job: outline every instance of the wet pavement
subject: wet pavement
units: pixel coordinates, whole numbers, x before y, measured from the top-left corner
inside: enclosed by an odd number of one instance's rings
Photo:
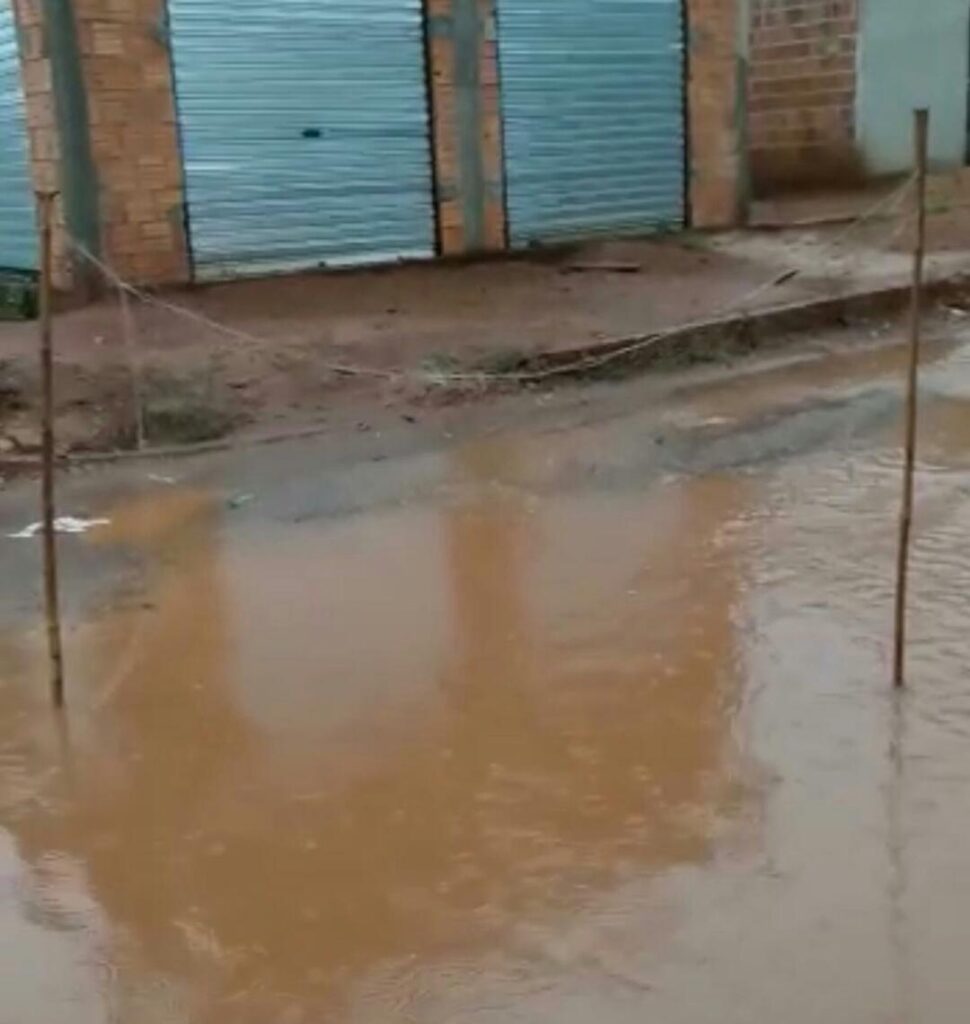
[[[5,539],[29,514],[30,493],[16,487],[0,501],[0,993],[0,1024],[295,1024],[325,1022],[696,1024],[965,1021],[970,989],[965,952],[970,935],[970,682],[970,609],[970,348],[933,348],[925,367],[908,693],[893,699],[888,656],[899,483],[897,351],[842,356],[698,387],[647,408],[642,384],[628,384],[531,425],[384,458],[329,464],[312,443],[148,471],[143,465],[71,479],[61,488],[66,512],[105,515],[111,526],[61,541],[68,594],[69,716],[59,725],[45,704],[41,635],[33,613],[36,542]]]

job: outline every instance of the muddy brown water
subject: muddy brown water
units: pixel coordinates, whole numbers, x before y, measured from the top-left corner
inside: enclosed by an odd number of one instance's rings
[[[77,619],[69,637],[71,716],[56,729],[45,704],[39,632],[11,626],[0,637],[0,1016],[1,1024],[299,1024],[303,1022],[643,1022],[671,1024],[964,1021],[970,994],[970,817],[970,606],[970,406],[950,384],[964,373],[962,355],[941,365],[924,415],[909,692],[899,701],[889,692],[888,648],[899,465],[894,432],[880,421],[862,443],[824,443],[786,458],[651,478],[574,474],[576,461],[638,448],[636,419],[545,435],[492,437],[433,457],[438,480],[424,501],[379,502],[342,516],[235,516],[207,486],[160,486],[104,504],[112,526],[74,542],[92,559],[121,549],[140,552],[146,571]],[[702,417],[738,412],[743,383],[695,404]]]

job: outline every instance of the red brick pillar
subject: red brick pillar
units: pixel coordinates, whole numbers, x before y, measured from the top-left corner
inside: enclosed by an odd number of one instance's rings
[[[687,0],[688,31],[689,195],[692,226],[704,228],[732,226],[743,220],[745,204],[744,103],[745,68],[742,47],[744,26],[739,22],[744,6],[739,0]]]
[[[176,283],[188,278],[188,257],[184,226],[183,176],[176,122],[170,58],[165,38],[165,0],[75,0],[74,6],[89,113],[91,150],[98,180],[103,256],[122,276],[142,284]]]

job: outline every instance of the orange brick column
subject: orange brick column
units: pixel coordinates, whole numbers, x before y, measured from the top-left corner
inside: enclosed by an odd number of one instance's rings
[[[505,232],[499,86],[495,33],[494,0],[426,0],[431,96],[431,114],[439,242],[440,252],[445,255],[501,250],[505,245]]]
[[[743,220],[746,201],[746,186],[744,134],[744,97],[745,69],[743,43],[746,26],[739,21],[745,8],[741,0],[687,0],[688,33],[689,193],[692,226],[706,228],[732,226]]]
[[[164,0],[74,0],[78,37],[89,108],[91,150],[97,173],[104,258],[124,277],[142,284],[176,283],[188,279],[189,266],[184,227],[183,184],[169,52],[166,44]]]

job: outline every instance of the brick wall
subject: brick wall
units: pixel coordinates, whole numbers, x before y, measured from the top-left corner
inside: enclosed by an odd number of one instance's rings
[[[501,250],[505,245],[504,210],[502,192],[503,164],[498,67],[493,0],[425,0],[428,23],[428,57],[439,245],[442,255]],[[472,101],[463,107],[474,110],[477,123],[463,126],[459,121],[459,97],[463,89],[470,93]],[[473,60],[461,62],[471,47]],[[466,4],[464,21],[458,7]]]
[[[752,0],[748,128],[752,185],[759,195],[795,186],[842,183],[858,178],[860,166],[854,142],[854,116],[856,75],[857,0]]]
[[[743,151],[743,104],[739,102],[744,78],[744,69],[739,52],[739,0],[688,0],[687,10],[688,20],[689,197],[692,226],[712,228],[734,225],[741,219],[745,196],[745,155]]]
[[[184,281],[188,275],[187,249],[184,235],[183,185],[169,57],[163,34],[163,0],[74,0],[78,39],[89,108],[91,150],[98,178],[102,255],[122,275],[142,284]]]

